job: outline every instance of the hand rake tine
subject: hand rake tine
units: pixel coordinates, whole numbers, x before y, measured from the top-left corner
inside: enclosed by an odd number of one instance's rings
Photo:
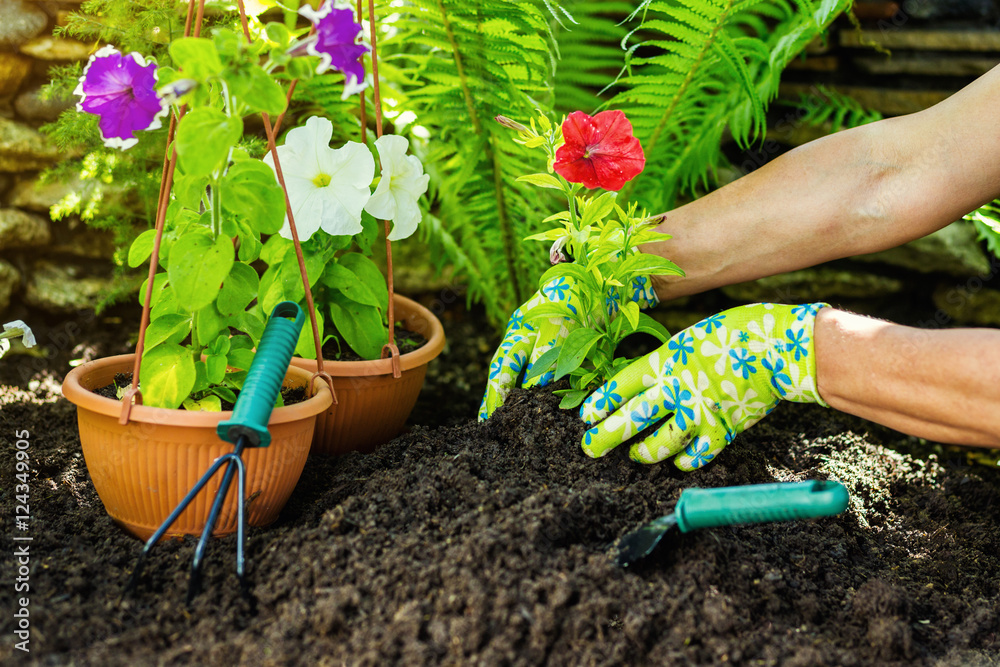
[[[207,543],[216,524],[224,502],[231,484],[234,472],[239,472],[241,480],[245,477],[245,466],[240,456],[246,444],[245,438],[241,437],[237,443],[234,451],[223,456],[218,460],[228,463],[220,486],[214,499],[207,521],[195,550],[190,572],[190,580],[187,597],[187,603],[189,606],[200,590],[201,569]],[[242,496],[236,500],[238,507],[242,507],[243,500]],[[244,487],[242,483],[237,487]]]
[[[229,457],[233,457],[233,452],[216,460],[158,528],[145,544],[137,560],[131,576],[123,589],[122,597],[130,591],[134,589],[138,582],[146,557],[155,545],[183,512],[219,469],[228,462]]]

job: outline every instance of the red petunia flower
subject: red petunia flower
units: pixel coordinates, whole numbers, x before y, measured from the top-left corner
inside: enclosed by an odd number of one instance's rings
[[[565,143],[557,151],[553,169],[570,182],[579,183],[590,189],[601,187],[607,190],[617,191],[644,169],[645,159],[639,140],[632,135],[632,126],[621,110],[602,111],[593,117],[581,111],[572,112],[563,123],[562,128]]]

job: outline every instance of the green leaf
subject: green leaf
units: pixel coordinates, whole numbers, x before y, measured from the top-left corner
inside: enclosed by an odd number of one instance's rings
[[[596,282],[588,271],[580,265],[573,262],[563,262],[552,266],[543,273],[539,280],[538,285],[540,289],[556,278],[561,277],[569,277],[576,281],[582,282],[584,286],[592,291],[596,290],[597,286]]]
[[[562,346],[558,345],[551,348],[544,353],[535,361],[530,370],[526,374],[524,380],[526,381],[542,375],[556,363]]]
[[[252,350],[244,349],[236,349],[230,351],[227,357],[229,365],[236,369],[249,370],[254,357],[254,353]]]
[[[268,74],[258,66],[251,66],[248,71],[250,76],[249,89],[241,101],[247,104],[249,112],[264,112],[276,116],[284,111],[286,106],[286,93],[278,83]]]
[[[581,226],[585,226],[590,225],[602,220],[610,214],[614,209],[617,192],[609,191],[599,196],[589,199],[583,210]]]
[[[224,380],[227,367],[227,357],[220,355],[208,355],[205,360],[208,380],[211,385],[219,384]]]
[[[563,190],[563,186],[558,179],[551,175],[546,173],[535,173],[537,174],[524,175],[517,178],[516,182],[526,182],[543,188]]]
[[[210,304],[195,312],[194,317],[195,327],[195,331],[197,338],[196,344],[202,347],[206,347],[216,339],[220,332],[228,333],[224,319],[214,304]]]
[[[217,337],[206,347],[206,354],[225,356],[230,351],[231,345],[231,340],[227,331]]]
[[[214,242],[208,234],[196,233],[187,235],[178,240],[173,249],[167,272],[177,298],[178,305],[189,312],[195,312],[211,304],[219,293],[223,281],[230,272],[234,261],[234,252],[231,239],[221,234]]]
[[[285,201],[283,192],[277,181],[274,173],[265,163],[258,161],[242,161],[233,165],[222,181],[222,207],[239,218],[260,234],[276,234],[282,227],[285,217]]]
[[[586,398],[591,393],[588,389],[578,390],[574,389],[564,393],[560,402],[559,407],[562,409],[570,409],[578,407]]]
[[[552,228],[540,233],[535,234],[525,237],[525,240],[550,241],[554,241],[562,237],[567,235],[565,229],[561,228]]]
[[[207,390],[209,387],[207,376],[206,365],[203,360],[197,360],[194,365],[196,374],[195,382],[190,393],[193,396]]]
[[[242,37],[231,30],[222,28],[214,31],[213,37],[213,41],[216,51],[220,54],[232,58],[238,55],[243,41]]]
[[[146,349],[150,349],[162,343],[179,344],[190,334],[191,317],[187,315],[175,314],[166,314],[160,317],[151,320],[146,330],[144,345]]]
[[[243,332],[249,335],[255,346],[259,345],[265,326],[263,319],[255,312],[251,310],[238,314],[239,324],[239,329]]]
[[[241,139],[243,128],[242,118],[228,117],[221,111],[208,107],[200,107],[188,112],[178,125],[176,143],[179,165],[186,175],[205,176],[224,167],[230,150]]]
[[[564,302],[551,302],[541,304],[530,309],[525,315],[526,321],[532,321],[544,318],[559,317],[568,318],[575,322],[580,323],[579,315],[572,312]]]
[[[346,253],[339,258],[336,264],[329,265],[324,273],[324,284],[343,293],[346,297],[361,304],[375,307],[384,312],[388,304],[388,292],[385,278],[373,261],[358,253]]]
[[[659,256],[646,253],[637,253],[628,257],[620,266],[620,270],[615,273],[632,277],[640,275],[684,275],[682,270],[671,261]]]
[[[184,76],[201,80],[220,74],[224,70],[215,46],[211,40],[206,38],[186,37],[173,39],[168,50],[175,65],[183,71]]]
[[[630,301],[621,309],[621,313],[631,326],[633,331],[638,325],[640,311],[637,303],[633,301]]]
[[[288,46],[291,39],[291,34],[288,28],[281,23],[272,21],[267,23],[265,29],[268,40],[275,43],[279,49],[283,49]]]
[[[239,261],[249,264],[259,258],[262,248],[258,233],[257,233],[242,221],[237,221],[239,243],[238,252],[238,257]]]
[[[295,351],[295,355],[307,359],[316,359],[315,340],[313,334],[311,318],[307,315],[296,345]],[[320,334],[320,341],[322,341],[325,324],[322,313],[317,312],[316,316],[318,329]]]
[[[365,359],[378,359],[383,346],[387,341],[387,334],[379,309],[363,305],[351,300],[336,292],[331,298],[330,309],[332,321],[339,334],[354,351]]]
[[[601,336],[597,331],[585,328],[579,328],[570,332],[563,344],[556,367],[555,377],[556,381],[580,367],[589,352]]]
[[[225,316],[230,316],[242,311],[257,297],[260,281],[258,274],[251,266],[238,262],[234,262],[229,274],[225,279],[219,293],[216,305],[220,313]]]
[[[210,391],[224,401],[235,404],[237,400],[237,396],[233,390],[223,385],[224,386],[216,386],[211,388]]]
[[[196,374],[191,352],[178,344],[165,343],[144,352],[141,366],[142,388],[144,405],[172,409],[178,408],[189,394],[194,385]]]
[[[177,202],[182,206],[188,209],[195,211],[199,210],[209,184],[208,179],[201,175],[197,176],[186,174],[177,174],[174,181],[173,188],[173,194]]]
[[[130,268],[135,268],[143,264],[149,259],[151,255],[156,233],[156,229],[150,229],[143,232],[133,241],[128,254],[127,263]]]
[[[660,323],[648,315],[640,312],[637,324],[634,333],[643,333],[651,335],[655,337],[662,343],[667,342],[671,337],[669,331]]]
[[[210,394],[197,400],[190,398],[184,400],[182,404],[185,410],[193,411],[216,412],[221,412],[222,410],[220,398],[216,395]]]

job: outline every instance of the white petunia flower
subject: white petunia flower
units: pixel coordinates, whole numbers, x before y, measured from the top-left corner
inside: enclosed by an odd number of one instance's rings
[[[399,240],[409,237],[415,230],[422,217],[417,201],[428,189],[429,176],[423,173],[422,165],[417,157],[407,155],[408,140],[397,135],[384,135],[374,142],[380,157],[382,173],[380,182],[364,209],[378,219],[394,221],[393,229],[388,236],[389,240]]]
[[[0,358],[10,349],[10,341],[7,339],[21,336],[24,347],[29,348],[33,347],[36,343],[32,330],[22,320],[15,320],[3,325],[3,331],[0,335]]]
[[[352,235],[362,232],[361,215],[371,195],[370,186],[375,170],[374,160],[368,147],[356,142],[348,142],[340,149],[330,149],[333,125],[328,119],[312,116],[305,125],[288,131],[284,144],[278,150],[288,194],[300,239],[304,243],[320,228],[332,235]],[[283,238],[291,239],[290,225],[287,218],[279,233]],[[263,160],[273,169],[273,156],[269,153]]]

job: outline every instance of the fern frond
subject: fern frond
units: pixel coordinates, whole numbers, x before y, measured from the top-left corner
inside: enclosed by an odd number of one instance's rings
[[[726,130],[743,147],[764,136],[766,107],[776,96],[781,74],[788,62],[828,26],[834,17],[850,5],[850,0],[826,0],[818,6],[807,0],[797,0],[793,6],[784,0],[653,0],[642,3],[642,21],[631,27],[622,68],[610,106],[625,110],[646,153],[646,170],[623,190],[624,198],[635,192],[641,204],[654,211],[672,207],[678,195],[708,186],[711,175],[723,159],[720,146]]]
[[[854,99],[829,87],[820,84],[814,87],[815,92],[801,93],[797,100],[781,101],[777,103],[799,110],[798,121],[811,126],[823,126],[829,124],[831,132],[837,132],[843,129],[859,126],[882,119],[882,114],[876,110],[867,109]]]
[[[512,141],[509,132],[491,120],[498,114],[527,120],[536,110],[551,111],[551,72],[556,53],[550,23],[556,0],[544,4],[533,0],[480,0],[474,3],[457,0],[410,0],[381,4],[379,20],[393,30],[380,47],[400,69],[408,71],[408,79],[396,82],[407,100],[406,109],[416,115],[413,123],[425,129],[435,147],[436,165],[428,168],[437,194],[434,211],[440,223],[429,227],[430,235],[469,283],[470,294],[484,298],[488,313],[497,321],[505,319],[511,309],[535,290],[533,282],[523,277],[537,275],[542,264],[542,251],[522,241],[547,214],[543,196],[514,181],[518,175],[538,170],[538,156]]]

